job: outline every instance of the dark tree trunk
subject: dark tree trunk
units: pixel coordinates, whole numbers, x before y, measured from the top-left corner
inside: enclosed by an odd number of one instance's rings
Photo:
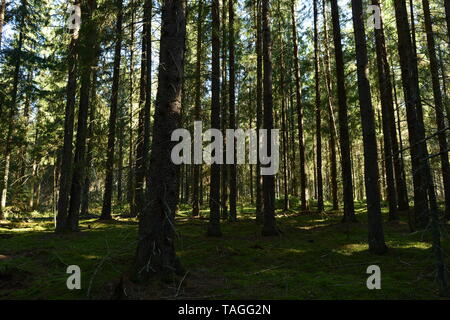
[[[11,155],[13,148],[13,139],[16,128],[17,104],[18,89],[19,85],[20,70],[22,63],[22,54],[24,38],[24,33],[23,29],[25,25],[26,17],[26,12],[28,4],[26,0],[21,0],[20,13],[19,34],[17,47],[14,51],[15,60],[13,78],[13,83],[11,93],[10,95],[8,120],[6,142],[4,149],[4,159],[3,176],[0,185],[0,219],[4,218],[3,212],[6,205],[8,189],[9,178],[11,159]]]
[[[224,151],[227,149],[226,148],[226,132],[228,116],[227,85],[227,50],[225,50],[225,45],[227,42],[227,31],[226,27],[227,11],[227,1],[223,0],[222,5],[222,42],[223,46],[222,55],[222,95],[221,99],[222,103],[221,110],[221,121],[222,133],[224,137],[223,140]],[[224,164],[221,165],[221,195],[222,219],[228,219],[228,208],[227,204],[228,196],[228,165]],[[226,155],[225,151],[223,155],[225,164]]]
[[[300,190],[301,210],[304,211],[307,209],[306,192],[306,185],[307,181],[306,172],[305,148],[304,143],[303,116],[303,111],[301,89],[301,78],[300,73],[298,52],[297,33],[295,19],[295,2],[296,1],[292,0],[291,5],[291,22],[293,42],[294,66],[295,75],[296,97],[296,103],[297,117],[299,136],[299,145],[300,167]]]
[[[415,217],[418,219],[419,227],[424,228],[428,222],[428,215],[429,211],[427,195],[429,190],[428,187],[431,177],[428,160],[422,160],[427,158],[427,147],[426,145],[421,103],[420,96],[417,71],[416,58],[411,40],[409,29],[408,19],[405,0],[399,0],[395,2],[395,10],[398,38],[398,49],[400,60],[407,117],[412,169],[413,175],[414,201]]]
[[[184,0],[164,0],[162,8],[160,50],[160,65],[165,67],[159,69],[157,98],[156,98],[151,157],[149,171],[150,192],[146,192],[145,205],[139,223],[139,236],[134,268],[135,281],[145,281],[152,275],[164,275],[183,272],[175,251],[175,231],[174,227],[175,213],[178,200],[178,190],[179,166],[172,163],[171,152],[176,143],[171,141],[172,132],[180,127],[181,96],[182,81],[184,69],[184,56],[186,25]]]
[[[337,0],[331,0],[331,5],[333,28],[333,34],[335,50],[336,74],[337,80],[338,100],[339,122],[339,135],[341,151],[341,165],[343,185],[344,207],[344,213],[343,222],[355,222],[356,219],[354,211],[353,192],[353,184],[350,153],[349,131],[348,126],[347,103],[345,84],[344,64],[341,37],[339,11]]]
[[[317,4],[318,0],[313,0],[314,22],[314,57],[315,79],[315,99],[316,131],[316,150],[317,172],[317,178],[316,182],[317,186],[317,208],[318,212],[324,211],[323,188],[322,165],[322,148],[321,125],[321,107],[320,84],[319,74],[318,33],[318,11]]]
[[[98,65],[99,47],[97,47],[97,52],[98,52],[94,71],[93,71],[91,91],[90,105],[89,116],[88,137],[87,148],[86,161],[86,165],[88,172],[86,175],[84,183],[82,189],[81,206],[80,211],[80,216],[88,215],[89,211],[89,199],[90,201],[89,193],[91,182],[91,172],[90,172],[94,150],[95,140],[96,111],[97,105],[97,81]]]
[[[79,65],[81,80],[80,96],[75,153],[73,165],[73,170],[67,226],[68,230],[73,231],[78,231],[78,225],[81,197],[82,186],[85,180],[86,164],[86,149],[87,127],[87,122],[90,100],[90,94],[92,78],[92,68],[95,64],[96,56],[99,53],[91,48],[96,48],[97,36],[98,31],[96,21],[92,19],[92,15],[97,5],[95,0],[88,0],[81,9],[82,13],[82,22],[81,27],[80,40],[78,44],[80,53],[79,58]]]
[[[212,5],[212,65],[211,88],[212,93],[211,110],[211,129],[220,129],[220,13],[219,15],[220,9],[219,0],[213,0]],[[207,234],[210,236],[221,236],[220,223],[220,165],[214,162],[211,166],[210,191],[210,219]],[[229,2],[232,6],[232,0]]]
[[[376,137],[374,112],[371,99],[371,94],[370,85],[368,77],[368,61],[365,30],[364,24],[362,0],[352,0],[353,26],[354,30],[357,67],[358,88],[363,135],[364,155],[364,173],[367,203],[369,234],[368,240],[370,251],[379,254],[386,252],[387,247],[384,240],[380,201],[380,194],[378,182],[379,175],[378,168],[377,142]]]
[[[131,0],[131,14],[130,37],[130,61],[129,72],[130,76],[129,83],[130,87],[129,92],[130,92],[129,97],[129,111],[128,118],[129,142],[128,163],[127,196],[129,204],[130,212],[130,216],[133,216],[133,208],[135,208],[135,198],[134,175],[134,147],[133,120],[134,112],[133,108],[134,96],[134,39],[135,27],[134,29],[135,15],[134,0]]]
[[[448,0],[444,1],[445,7],[445,12],[447,28],[447,33],[449,47],[450,45],[450,1],[446,1]]]
[[[202,47],[202,42],[203,30],[202,32],[203,16],[202,12],[203,10],[203,4],[202,0],[199,0],[198,7],[197,32],[197,36],[196,53],[197,55],[196,60],[195,83],[195,96],[194,121],[201,121],[201,71]],[[193,168],[194,172],[193,177],[193,182],[192,189],[193,187],[192,208],[192,216],[199,216],[199,202],[198,198],[199,192],[199,169],[200,165],[194,163]]]
[[[236,121],[235,110],[236,106],[235,87],[235,41],[234,18],[235,15],[234,10],[234,0],[228,0],[229,10],[229,49],[229,114],[229,129],[236,129]],[[236,157],[236,138],[233,144],[234,162],[233,164],[229,165],[229,186],[230,190],[229,194],[230,204],[230,210],[229,217],[230,221],[236,221],[237,217],[236,207],[237,203],[237,180]]]
[[[262,32],[261,9],[261,0],[256,0],[256,45],[257,65],[256,92],[256,119],[257,137],[259,142],[259,130],[262,126],[262,94],[263,96],[262,70],[263,66],[262,65],[263,61],[262,54]],[[256,180],[256,223],[262,224],[263,220],[262,187],[261,167],[259,148],[257,148]]]
[[[77,83],[76,84],[77,72],[77,50],[78,32],[73,31],[71,35],[71,40],[69,45],[68,64],[68,78],[66,88],[65,123],[64,121],[64,133],[61,163],[59,189],[59,195],[57,207],[56,228],[56,232],[63,232],[66,227],[69,199],[69,194],[71,182],[72,166],[72,145],[73,139],[74,117]]]
[[[390,71],[387,56],[384,34],[383,22],[381,20],[381,29],[375,28],[375,37],[377,58],[377,62],[379,86],[382,111],[382,121],[384,150],[384,160],[386,173],[387,189],[387,197],[389,205],[389,220],[398,220],[397,201],[397,197],[395,185],[394,170],[394,156],[392,146],[392,141],[391,134],[395,135],[395,126],[393,133],[391,130],[391,124],[394,123],[394,119],[390,119],[389,109],[393,109],[392,87],[390,77]],[[379,0],[373,0],[371,4],[379,6]]]
[[[441,165],[443,183],[444,187],[445,205],[445,216],[450,219],[450,172],[448,152],[448,147],[445,129],[446,129],[444,111],[444,106],[439,77],[439,69],[434,34],[432,26],[432,17],[430,11],[429,0],[422,0],[425,22],[425,26],[430,63],[430,68],[432,81],[435,106],[437,128],[440,133],[438,136]]]
[[[109,128],[106,167],[105,187],[104,191],[102,211],[100,219],[104,220],[108,220],[112,219],[111,210],[112,202],[113,184],[114,162],[115,150],[116,128],[117,119],[118,97],[120,74],[121,53],[122,43],[122,38],[123,0],[117,0],[117,6],[116,35],[113,74],[112,93],[108,129]]]
[[[326,2],[327,1],[323,0],[322,5],[323,14],[324,40],[325,51],[324,62],[324,69],[326,81],[327,91],[327,98],[329,118],[329,125],[330,135],[329,139],[330,151],[330,161],[331,169],[330,167],[331,185],[332,201],[333,211],[339,210],[338,193],[337,170],[336,139],[337,138],[333,104],[333,92],[331,79],[330,58],[329,48],[328,41],[328,35],[326,7]]]
[[[273,122],[273,108],[272,85],[272,55],[271,51],[272,47],[270,27],[269,8],[269,0],[262,0],[263,39],[264,79],[264,111],[263,128],[267,130],[267,140],[262,142],[267,144],[268,154],[271,154],[271,141],[272,137],[271,130],[274,127]],[[275,180],[274,175],[263,175],[263,190],[264,212],[264,222],[262,232],[263,236],[279,235],[279,231],[276,225],[275,214]]]

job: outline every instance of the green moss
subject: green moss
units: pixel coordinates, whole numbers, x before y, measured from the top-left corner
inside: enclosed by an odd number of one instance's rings
[[[253,218],[253,207],[248,205],[242,206],[237,222],[222,222],[223,238],[210,238],[206,236],[207,219],[190,217],[190,207],[181,207],[178,213],[177,224],[179,235],[176,245],[178,254],[188,274],[177,297],[216,297],[225,299],[437,299],[437,286],[434,280],[434,260],[428,234],[418,232],[409,234],[405,216],[399,223],[385,223],[385,238],[390,249],[384,256],[372,255],[368,252],[366,217],[362,204],[357,207],[359,224],[340,224],[340,214],[299,214],[292,210],[286,213],[279,213],[277,223],[283,232],[281,236],[264,238],[260,235],[261,227],[256,224]],[[75,234],[55,235],[53,231],[53,221],[8,222],[0,225],[0,299],[73,299],[108,298],[107,286],[118,281],[121,275],[130,270],[136,245],[137,223],[136,219],[119,219],[119,221],[104,223],[91,219],[80,221],[81,232]],[[82,271],[82,290],[71,290],[66,289],[66,267],[73,264],[79,265]],[[373,263],[379,265],[382,273],[382,290],[367,290],[366,285],[366,268]],[[150,297],[174,297],[178,287],[178,283],[170,285],[158,285]],[[444,250],[449,251],[448,225],[442,238]],[[202,217],[207,217],[208,211],[201,210]],[[4,280],[12,276],[13,280]]]

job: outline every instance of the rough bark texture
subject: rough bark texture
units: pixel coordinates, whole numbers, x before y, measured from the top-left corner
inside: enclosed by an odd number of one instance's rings
[[[386,252],[387,248],[384,240],[384,236],[381,213],[379,184],[378,183],[378,158],[376,145],[377,145],[376,137],[374,112],[371,99],[371,94],[370,83],[368,77],[368,61],[363,12],[362,0],[352,0],[353,26],[354,30],[357,67],[358,89],[363,134],[364,156],[364,173],[367,204],[369,234],[368,239],[370,251],[379,254]]]
[[[263,66],[262,65],[263,61],[262,54],[262,33],[261,10],[261,0],[256,0],[256,11],[257,9],[256,18],[256,46],[257,62],[256,97],[256,123],[258,138],[259,142],[259,130],[262,126],[262,98],[263,93],[262,70]],[[257,148],[257,156],[258,156],[256,168],[256,223],[261,224],[263,221],[262,189],[261,166],[259,158],[259,148]]]
[[[178,197],[179,166],[175,165],[171,159],[171,151],[176,143],[171,141],[172,132],[180,127],[181,97],[182,82],[184,67],[184,52],[186,32],[185,5],[185,0],[164,0],[162,8],[162,20],[160,46],[160,65],[158,79],[158,88],[155,107],[152,147],[149,171],[150,191],[145,194],[145,205],[139,223],[139,236],[134,268],[135,281],[146,281],[152,275],[164,275],[176,273],[180,273],[182,268],[176,255],[174,246],[175,236],[174,220]]]
[[[356,221],[354,210],[353,193],[353,183],[351,165],[348,122],[347,107],[347,100],[345,84],[344,64],[341,37],[339,11],[337,3],[337,0],[331,0],[331,5],[333,28],[333,35],[335,50],[335,56],[338,98],[339,124],[339,135],[341,151],[341,165],[343,185],[344,211],[343,222],[352,222]]]
[[[212,92],[211,111],[211,129],[220,129],[220,18],[219,11],[220,9],[219,0],[213,0],[212,7],[212,69],[211,88]],[[209,236],[221,236],[220,223],[220,165],[214,162],[211,166],[210,193],[210,218],[207,232]]]
[[[122,39],[122,24],[123,14],[122,10],[123,4],[122,0],[117,0],[117,11],[118,9],[116,24],[116,35],[117,37],[115,47],[113,72],[112,91],[111,103],[108,128],[109,131],[108,136],[107,157],[105,169],[106,169],[105,187],[104,191],[102,211],[100,219],[107,220],[112,219],[111,213],[113,186],[113,181],[115,149],[116,131],[117,117],[119,84],[120,74]]]
[[[1,0],[0,9],[0,51],[1,49],[2,39],[2,35],[4,20],[5,13],[6,7],[6,0]]]

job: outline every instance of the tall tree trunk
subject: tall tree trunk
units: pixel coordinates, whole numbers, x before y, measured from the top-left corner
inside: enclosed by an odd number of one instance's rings
[[[202,39],[203,33],[202,29],[203,19],[203,1],[199,0],[198,7],[197,31],[196,58],[195,85],[195,96],[194,119],[196,122],[201,120],[201,72],[202,48]],[[193,186],[192,184],[193,191],[192,204],[192,216],[199,216],[199,203],[198,199],[199,189],[199,169],[200,165],[194,163]]]
[[[134,92],[134,49],[135,27],[134,29],[135,15],[134,0],[131,0],[130,7],[131,5],[131,14],[130,37],[130,61],[129,72],[130,76],[129,83],[130,87],[129,102],[128,126],[129,134],[129,142],[128,163],[127,196],[129,204],[130,212],[130,216],[133,216],[133,208],[135,208],[135,198],[134,175],[134,155],[133,120],[134,116],[133,112]]]
[[[441,166],[443,183],[444,187],[445,211],[445,216],[450,220],[450,170],[448,152],[448,147],[445,129],[446,127],[445,122],[443,98],[440,86],[439,75],[439,69],[434,34],[432,26],[432,17],[430,11],[430,5],[428,0],[422,0],[425,22],[425,26],[430,63],[430,67],[434,97],[437,128],[439,132],[438,139],[439,143]]]
[[[96,21],[92,18],[97,5],[96,0],[89,0],[82,3],[82,20],[79,47],[79,65],[81,80],[80,96],[75,153],[73,165],[73,169],[67,227],[71,231],[78,231],[78,225],[82,186],[85,179],[86,165],[86,149],[87,127],[87,122],[90,100],[90,93],[92,78],[92,68],[95,64],[97,51],[91,49],[96,47],[98,33]]]
[[[223,137],[223,150],[226,151],[226,132],[228,116],[227,85],[227,50],[225,50],[225,45],[227,42],[227,30],[226,25],[227,13],[227,9],[228,9],[226,0],[222,0],[222,25],[221,23],[222,31],[222,42],[223,46],[222,55],[222,75],[221,104],[222,102],[221,111],[221,125]],[[228,216],[228,208],[227,204],[228,196],[228,165],[225,164],[226,154],[224,151],[224,164],[221,165],[221,193],[222,219],[226,219]]]
[[[96,49],[98,53],[93,73],[92,80],[90,104],[89,116],[88,137],[87,148],[86,161],[86,165],[88,172],[86,175],[84,183],[82,189],[81,206],[80,211],[80,216],[88,215],[89,211],[89,202],[90,198],[89,193],[91,182],[91,172],[90,172],[94,150],[95,140],[95,132],[97,108],[97,91],[98,69],[98,59],[100,52],[99,45]]]
[[[212,5],[212,60],[211,93],[212,97],[211,106],[211,128],[220,130],[220,50],[220,9],[219,0],[213,0]],[[210,189],[210,219],[207,234],[210,236],[221,236],[220,223],[220,165],[214,161],[211,166]],[[234,1],[230,0],[231,6]],[[215,154],[219,150],[214,150]]]
[[[414,206],[416,219],[418,219],[419,227],[425,227],[428,222],[428,215],[429,211],[427,195],[428,191],[428,187],[431,178],[428,160],[424,160],[427,156],[427,147],[426,145],[421,103],[418,80],[416,60],[409,30],[408,19],[405,0],[399,0],[395,2],[395,10],[398,38],[398,49],[400,60],[407,118],[413,178],[414,196]]]
[[[331,5],[333,28],[333,35],[335,50],[336,74],[337,80],[338,100],[339,122],[339,133],[341,157],[341,165],[343,185],[344,207],[344,213],[343,222],[352,222],[356,221],[354,210],[353,193],[353,184],[350,153],[349,131],[348,126],[347,103],[345,84],[344,64],[341,37],[339,11],[337,0],[331,0]]]
[[[295,19],[295,0],[292,0],[291,5],[291,22],[293,42],[294,66],[295,75],[296,97],[296,103],[297,117],[299,136],[299,145],[300,167],[300,190],[301,210],[305,211],[307,209],[306,192],[306,186],[307,182],[306,171],[305,148],[304,143],[303,116],[303,111],[301,89],[301,80],[299,62],[298,52],[297,33]]]
[[[229,114],[229,129],[236,129],[236,116],[235,114],[236,102],[235,89],[236,91],[235,80],[235,40],[234,19],[235,15],[234,8],[234,4],[235,0],[228,0],[229,10],[229,49]],[[234,158],[234,163],[229,166],[229,180],[230,190],[229,194],[230,204],[230,213],[229,215],[230,221],[236,221],[237,217],[236,207],[237,203],[237,180],[236,157],[236,139],[234,139],[234,143],[232,143]]]
[[[397,197],[395,185],[394,170],[394,155],[392,145],[393,138],[392,140],[391,134],[395,135],[395,125],[393,133],[391,130],[391,124],[395,123],[394,119],[390,119],[391,113],[388,111],[393,108],[392,86],[390,78],[390,70],[387,57],[384,34],[383,22],[380,19],[380,28],[375,28],[375,38],[377,58],[377,64],[380,96],[382,111],[382,121],[384,150],[384,159],[386,172],[387,190],[387,195],[389,206],[389,220],[398,220],[397,201]],[[380,5],[378,0],[372,0],[372,4],[378,6]]]
[[[380,198],[380,192],[378,182],[379,178],[378,165],[377,144],[376,137],[374,112],[371,99],[370,83],[368,77],[368,61],[365,29],[364,24],[362,0],[352,0],[353,26],[354,30],[357,67],[358,88],[363,134],[364,156],[364,173],[367,203],[369,234],[368,240],[370,251],[379,254],[386,252],[387,248],[384,240],[384,236],[381,213]]]
[[[322,164],[322,147],[321,124],[321,107],[320,84],[319,74],[318,33],[318,11],[317,4],[318,0],[313,0],[314,30],[314,57],[315,79],[315,99],[316,131],[316,147],[317,175],[317,209],[320,213],[324,210],[323,189]]]
[[[120,74],[122,39],[123,1],[121,0],[117,0],[116,4],[117,6],[116,35],[116,39],[113,70],[112,93],[108,129],[109,130],[108,137],[106,168],[105,187],[104,191],[102,211],[100,219],[105,220],[112,220],[111,212],[113,187],[114,160],[115,152],[116,127],[117,119],[118,97]]]
[[[329,118],[329,122],[330,138],[329,136],[330,161],[331,169],[330,167],[331,185],[332,201],[333,211],[339,210],[338,195],[337,170],[336,139],[337,138],[333,104],[333,92],[331,79],[330,58],[329,48],[328,41],[328,35],[326,7],[326,1],[324,0],[322,2],[323,26],[325,53],[323,61],[324,61],[324,69],[326,81],[327,93],[327,98]]]
[[[72,167],[72,147],[74,123],[74,115],[76,95],[77,61],[77,51],[78,31],[72,29],[71,40],[69,45],[68,64],[68,78],[66,88],[66,101],[65,112],[64,133],[61,163],[59,189],[59,195],[57,207],[56,228],[56,232],[60,232],[64,231],[66,227],[66,223],[68,206]]]
[[[444,1],[445,8],[445,12],[447,28],[447,33],[449,47],[450,45],[450,1]]]
[[[257,138],[259,142],[260,136],[259,131],[262,127],[262,101],[263,89],[262,70],[263,66],[262,47],[262,32],[261,9],[261,0],[257,0],[256,3],[256,44],[257,66],[256,93],[256,118]],[[256,223],[262,224],[263,220],[263,214],[262,191],[261,189],[262,185],[261,168],[259,148],[257,148],[256,180]]]
[[[180,127],[181,93],[184,65],[184,52],[186,31],[185,0],[164,0],[162,8],[160,50],[160,65],[165,67],[159,69],[157,98],[156,98],[152,145],[149,172],[150,191],[145,194],[145,205],[139,223],[139,236],[134,268],[134,273],[136,281],[146,281],[152,274],[161,275],[183,272],[175,251],[175,231],[174,227],[175,213],[178,200],[178,190],[179,166],[173,164],[170,156],[172,148],[177,144],[171,140],[172,132]]]
[[[22,54],[24,39],[24,29],[26,18],[26,12],[28,4],[26,0],[22,0],[20,6],[20,12],[19,33],[17,47],[14,51],[14,61],[15,59],[13,78],[13,83],[10,96],[7,132],[6,141],[4,149],[4,159],[3,176],[0,185],[0,219],[4,219],[4,208],[6,207],[11,160],[11,155],[13,148],[13,139],[16,127],[17,105],[18,88],[19,84],[20,70],[22,63]]]
[[[271,146],[272,134],[271,130],[274,128],[273,119],[273,107],[272,84],[272,55],[271,51],[272,47],[269,12],[269,0],[262,0],[263,39],[264,79],[263,85],[264,93],[264,117],[263,128],[268,130],[267,131],[266,141],[261,142],[267,144],[267,153],[272,155]],[[276,225],[275,214],[275,180],[274,175],[263,175],[263,190],[264,212],[264,222],[262,232],[263,236],[279,235],[279,231]]]

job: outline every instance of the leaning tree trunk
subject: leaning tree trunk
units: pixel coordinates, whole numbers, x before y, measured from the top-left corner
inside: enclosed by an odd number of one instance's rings
[[[264,115],[263,128],[267,130],[266,141],[261,142],[267,144],[267,153],[272,154],[271,146],[273,123],[273,107],[272,84],[272,56],[271,51],[272,47],[270,27],[269,8],[269,0],[262,0],[263,39],[264,79]],[[274,175],[263,175],[263,191],[264,213],[264,220],[262,232],[263,236],[279,235],[279,231],[276,225],[275,214],[275,180]]]
[[[314,22],[314,58],[315,80],[315,104],[316,126],[316,150],[317,172],[317,177],[316,181],[317,187],[317,208],[318,212],[322,212],[324,210],[323,189],[322,166],[322,149],[321,126],[321,108],[320,85],[319,73],[318,34],[318,14],[317,1],[319,0],[313,0]]]
[[[344,213],[343,222],[352,222],[356,221],[354,210],[353,193],[353,185],[351,165],[349,134],[347,108],[347,100],[345,84],[344,64],[341,37],[339,11],[337,0],[331,0],[331,5],[333,28],[333,34],[335,50],[335,56],[338,98],[339,124],[339,135],[341,150],[341,165],[343,185],[344,207]]]
[[[374,112],[371,99],[370,83],[368,77],[368,61],[365,29],[364,25],[362,0],[352,0],[353,25],[355,40],[355,46],[357,65],[358,90],[362,123],[364,154],[364,174],[367,203],[369,236],[368,238],[370,251],[379,254],[386,252],[387,248],[384,239],[380,201],[380,192],[378,182],[378,162],[377,147]]]
[[[300,174],[300,190],[301,210],[305,211],[307,209],[306,192],[306,186],[307,180],[306,171],[305,148],[304,141],[303,118],[303,109],[301,91],[301,80],[299,64],[298,52],[297,33],[295,19],[295,0],[292,0],[291,5],[291,23],[293,43],[294,66],[295,76],[296,98],[296,106],[299,137]]]
[[[425,22],[425,28],[427,37],[427,41],[430,63],[430,67],[432,82],[436,116],[436,122],[439,133],[438,137],[440,153],[441,166],[445,200],[445,216],[450,219],[450,170],[448,152],[448,146],[446,136],[446,127],[445,122],[443,98],[440,86],[439,73],[439,67],[433,28],[432,27],[432,17],[430,11],[429,0],[422,0],[423,6]]]
[[[90,102],[90,94],[92,79],[92,68],[95,64],[97,51],[91,49],[96,47],[98,34],[97,25],[93,15],[96,8],[96,0],[90,0],[85,2],[82,8],[82,19],[80,39],[78,45],[80,50],[79,61],[79,65],[81,80],[80,97],[77,129],[76,146],[73,166],[73,170],[67,226],[68,230],[73,231],[78,231],[78,225],[81,197],[82,186],[85,180],[86,164],[86,149],[87,127],[87,121]]]
[[[394,156],[392,148],[392,140],[391,135],[396,133],[391,131],[391,127],[390,125],[394,120],[390,118],[389,108],[393,109],[392,86],[390,81],[389,68],[387,61],[387,57],[384,34],[383,22],[380,20],[380,28],[375,28],[375,40],[377,57],[378,79],[382,112],[382,121],[384,149],[384,160],[386,171],[387,191],[387,195],[389,206],[389,220],[398,220],[397,201],[397,197],[395,185],[394,170]],[[379,6],[379,0],[372,0],[373,5]]]
[[[115,149],[116,127],[117,119],[118,97],[120,72],[122,40],[123,0],[117,0],[117,11],[118,9],[116,24],[116,39],[114,59],[113,75],[112,92],[109,122],[108,144],[107,149],[106,171],[105,186],[103,200],[102,212],[100,218],[103,220],[108,220],[112,219],[111,212],[113,185],[113,177],[114,161]]]
[[[211,109],[211,128],[220,130],[220,36],[220,16],[219,11],[220,9],[219,0],[213,0],[212,5],[212,67],[211,88],[212,92]],[[221,236],[220,223],[220,164],[215,162],[211,165],[210,188],[210,219],[207,234],[210,236]],[[218,150],[214,150],[214,152],[218,152]]]
[[[162,8],[160,50],[160,66],[159,71],[152,144],[149,172],[150,192],[146,192],[144,209],[139,222],[139,236],[134,268],[134,278],[138,281],[145,281],[152,275],[164,275],[182,272],[181,266],[175,252],[175,235],[174,222],[179,190],[178,186],[179,176],[179,167],[171,161],[171,151],[177,142],[171,141],[171,134],[180,127],[181,96],[182,81],[184,70],[184,52],[186,31],[185,0],[164,0]]]

